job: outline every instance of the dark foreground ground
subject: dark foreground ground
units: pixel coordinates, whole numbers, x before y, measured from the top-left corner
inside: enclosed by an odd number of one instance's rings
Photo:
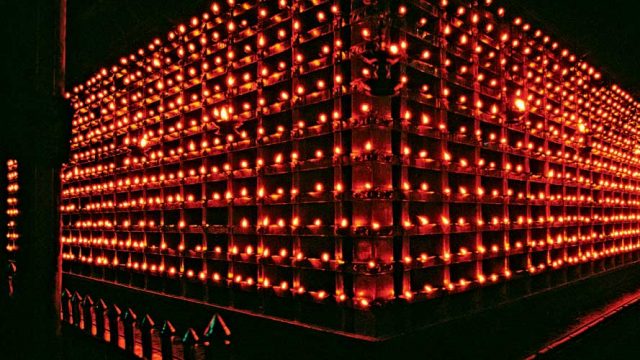
[[[571,329],[620,300],[624,296],[628,297],[640,291],[640,267],[634,266],[592,278],[574,285],[567,286],[495,308],[430,327],[414,333],[375,343],[349,340],[334,335],[309,333],[303,330],[260,324],[234,339],[234,359],[397,359],[401,358],[422,359],[521,359],[533,354]],[[618,359],[637,358],[640,353],[640,303],[628,307],[579,337],[548,354],[543,358],[562,359]],[[56,345],[41,348],[39,359],[127,359],[119,350],[90,338],[68,326],[63,328],[63,335]],[[2,314],[5,318],[0,323],[0,359],[31,359],[35,357],[25,355],[24,347],[41,347],[37,336],[29,333],[28,327],[15,326],[6,316],[10,308],[4,308]]]
[[[564,346],[548,356],[551,359],[565,360],[580,359],[636,359],[640,357],[640,304],[635,304],[612,317],[587,333]]]

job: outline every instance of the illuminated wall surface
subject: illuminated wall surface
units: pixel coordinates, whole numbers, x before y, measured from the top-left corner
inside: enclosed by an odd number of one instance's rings
[[[421,0],[381,1],[378,6],[363,0],[269,1],[219,1],[211,9],[94,76],[68,94],[74,109],[71,157],[62,174],[61,236],[65,272],[261,313],[280,303],[328,309],[337,314],[354,313],[369,319],[393,303],[426,303],[431,299],[551,273],[562,274],[565,281],[638,260],[640,169],[637,102],[617,86],[601,79],[601,73],[519,17],[511,17],[491,1],[431,4]],[[366,325],[344,325],[344,320],[334,327],[366,333]]]
[[[17,219],[19,214],[18,205],[18,193],[19,189],[18,180],[18,161],[13,159],[9,159],[6,164],[7,175],[6,202],[6,218],[7,220],[5,250],[7,254],[7,264],[2,264],[5,268],[8,279],[1,279],[8,282],[8,287],[9,295],[13,295],[13,279],[17,269],[15,253],[19,248],[19,234],[17,228]]]

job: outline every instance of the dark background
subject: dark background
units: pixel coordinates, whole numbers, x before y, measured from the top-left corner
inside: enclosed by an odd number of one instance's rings
[[[640,57],[640,3],[636,0],[494,0],[508,9],[507,16],[520,15],[564,46],[568,47],[578,55],[587,55],[587,61],[601,69],[611,78],[635,94],[640,94],[640,68],[637,61]],[[120,56],[127,55],[146,45],[155,37],[164,38],[171,27],[186,21],[192,16],[201,14],[212,1],[202,0],[98,0],[94,1],[80,0],[68,0],[68,30],[67,83],[70,87],[85,80],[99,69],[116,63]]]
[[[520,15],[526,20],[539,27],[543,32],[548,34],[562,46],[568,48],[579,56],[585,55],[587,62],[602,70],[607,78],[618,84],[637,97],[640,97],[640,68],[637,63],[640,58],[640,2],[632,0],[512,0],[503,2],[507,8],[512,9],[511,13]]]
[[[0,167],[8,157],[18,157],[22,164],[25,194],[22,200],[24,215],[20,220],[25,226],[23,247],[20,254],[30,254],[17,261],[24,285],[24,300],[15,312],[0,302],[0,349],[5,349],[0,358],[50,358],[52,347],[36,346],[26,340],[39,333],[42,345],[54,339],[46,339],[53,325],[47,317],[55,313],[52,307],[54,293],[51,288],[57,240],[55,208],[56,186],[52,173],[67,157],[71,115],[66,104],[55,91],[56,65],[58,60],[56,23],[59,15],[55,0],[0,0]],[[521,15],[565,46],[604,72],[607,78],[613,80],[638,97],[640,93],[640,68],[635,60],[640,58],[640,29],[638,15],[638,0],[495,0],[508,7],[508,16]],[[86,80],[100,69],[116,63],[121,56],[129,54],[146,45],[155,37],[164,38],[171,28],[195,15],[200,15],[210,4],[211,0],[68,0],[68,15],[66,65],[66,79],[67,89]],[[9,356],[5,346],[10,346],[23,356]]]
[[[129,54],[146,45],[155,37],[164,38],[170,29],[207,9],[211,0],[68,0],[66,82],[68,88],[83,82],[100,69],[116,63],[121,56]],[[603,70],[607,78],[617,82],[633,94],[640,95],[640,66],[636,63],[640,56],[640,29],[638,15],[640,4],[635,0],[495,0],[508,8],[508,14],[520,15],[579,55],[585,55],[588,62]],[[2,133],[12,135],[8,137],[0,134],[0,150],[12,147],[16,142],[29,137],[28,124],[35,115],[29,112],[35,103],[52,94],[53,71],[56,55],[53,46],[56,40],[54,21],[57,17],[54,1],[36,0],[0,0],[0,26],[2,30],[0,49],[0,97]]]

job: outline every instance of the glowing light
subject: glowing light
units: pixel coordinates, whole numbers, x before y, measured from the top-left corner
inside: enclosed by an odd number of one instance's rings
[[[93,266],[145,272],[144,277],[170,276],[162,282],[180,287],[183,280],[210,280],[233,291],[258,284],[280,295],[306,294],[300,300],[333,298],[364,310],[391,299],[422,300],[436,292],[463,292],[474,286],[581,263],[626,252],[633,258],[640,248],[638,221],[640,161],[638,101],[618,85],[609,85],[598,70],[519,17],[508,23],[503,9],[437,1],[448,18],[439,20],[414,3],[392,2],[393,14],[411,28],[411,37],[383,33],[369,21],[351,24],[350,9],[343,14],[339,1],[215,1],[208,12],[172,29],[165,42],[155,38],[148,46],[106,68],[65,94],[73,109],[69,162],[61,170],[60,243],[65,268],[90,274]],[[16,161],[7,162],[6,251],[19,251],[19,203]],[[305,275],[308,267],[340,276],[344,272],[372,280],[321,285]],[[429,284],[408,284],[390,274],[397,268],[429,274]],[[392,246],[398,236],[410,239],[407,247]],[[342,25],[356,29],[354,34],[333,29]]]
[[[526,110],[526,104],[524,100],[519,98],[517,98],[514,100],[514,104],[516,108],[518,111],[523,112]]]

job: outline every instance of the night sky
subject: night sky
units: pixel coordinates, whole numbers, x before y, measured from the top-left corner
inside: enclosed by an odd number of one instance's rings
[[[52,85],[56,66],[56,40],[54,23],[57,17],[53,0],[0,0],[0,37],[3,41],[0,50],[0,117],[0,160],[16,154],[29,155],[25,169],[35,169],[34,164],[57,167],[65,158],[71,116],[67,102],[56,96]],[[520,15],[547,34],[604,72],[607,78],[616,82],[640,99],[640,0],[494,0],[508,7],[508,16]],[[121,56],[129,54],[146,45],[155,37],[164,37],[170,29],[207,9],[212,0],[68,0],[67,57],[67,89],[86,80],[100,69],[115,64]],[[25,243],[24,254],[35,253],[30,263],[24,263],[25,273],[47,287],[29,286],[32,298],[45,299],[53,282],[45,278],[54,274],[48,271],[45,253],[55,243],[49,231],[59,225],[58,218],[53,216],[53,201],[47,204],[45,196],[56,197],[44,173],[32,172],[25,179],[38,179],[39,188],[32,184],[32,196],[25,196],[25,209],[36,209],[27,213],[32,222],[25,221],[32,233],[38,242]],[[13,323],[0,317],[0,327],[12,325],[9,337],[0,329],[0,358],[7,358],[4,347],[8,342],[22,353],[26,348],[45,352],[51,349],[34,345],[34,338],[46,337],[48,333],[38,330],[43,317],[57,315],[47,309],[48,303],[39,301],[41,308],[13,313],[3,308],[6,314],[20,316],[18,336]],[[456,340],[456,330],[445,334],[449,340]],[[496,318],[497,327],[504,325],[503,319]],[[508,317],[514,323],[520,320],[516,317]],[[514,337],[520,337],[523,333],[514,332]],[[594,287],[593,292],[600,292],[600,288]],[[25,309],[33,303],[24,303]],[[593,295],[586,300],[598,298]]]
[[[586,55],[586,60],[599,68],[611,79],[620,84],[629,91],[640,97],[640,68],[638,60],[640,56],[640,1],[632,0],[513,0],[503,2],[514,10],[511,12],[520,14],[528,20],[536,24],[541,24],[541,29],[572,50],[578,55]]]
[[[565,46],[575,51],[577,55],[587,55],[586,60],[601,69],[611,78],[636,95],[640,95],[640,67],[635,59],[640,59],[640,21],[637,10],[640,6],[637,0],[519,0],[497,1],[512,10],[507,13],[521,15]],[[211,2],[202,0],[130,0],[126,1],[102,0],[91,1],[81,0],[69,0],[67,83],[73,85],[85,80],[101,67],[114,64],[121,55],[128,54],[145,45],[156,36],[164,36],[171,27],[187,20],[190,16],[200,14]]]
[[[186,23],[193,16],[200,16],[212,2],[211,0],[99,0],[92,1],[81,0],[68,0],[67,83],[69,87],[86,80],[102,67],[108,67],[117,63],[120,57],[131,54],[141,47],[145,47],[156,37],[166,40],[166,33],[179,24]]]

